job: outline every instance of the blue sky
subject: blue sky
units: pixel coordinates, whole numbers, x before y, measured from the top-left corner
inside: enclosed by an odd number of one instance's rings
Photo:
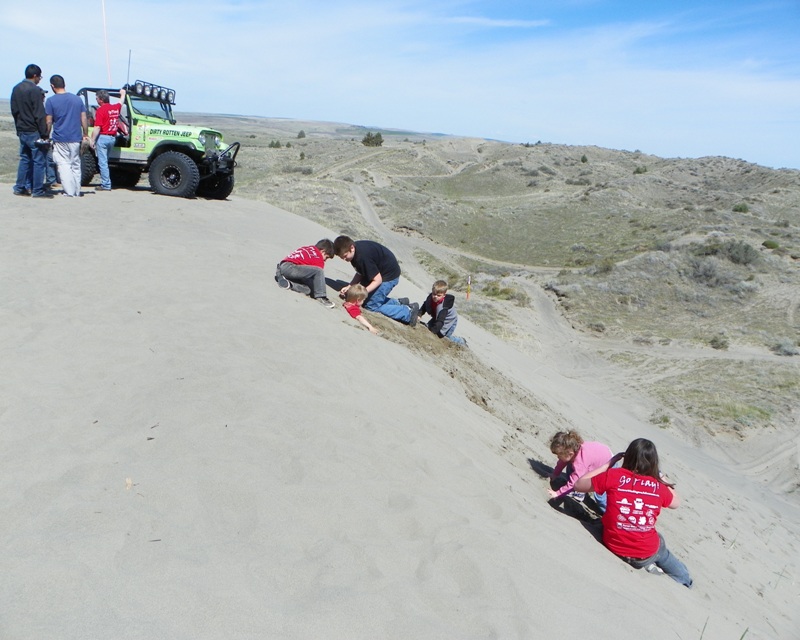
[[[773,167],[800,167],[800,0],[685,2],[573,0],[524,1],[406,0],[282,0],[105,0],[109,61],[107,65],[103,21],[103,0],[31,0],[0,7],[0,81],[9,94],[29,61],[66,78],[68,89],[108,84],[109,67],[112,87],[126,82],[129,49],[133,51],[131,76],[176,88],[179,110],[307,119],[491,138],[513,142],[549,142],[637,150],[665,157],[729,156]]]

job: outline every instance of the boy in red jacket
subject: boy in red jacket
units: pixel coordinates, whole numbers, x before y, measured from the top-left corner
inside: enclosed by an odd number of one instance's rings
[[[304,246],[297,249],[284,258],[277,266],[275,280],[281,288],[288,289],[308,295],[317,300],[327,308],[334,308],[335,304],[327,298],[324,271],[324,262],[334,257],[333,242],[328,239],[324,239],[311,246]]]

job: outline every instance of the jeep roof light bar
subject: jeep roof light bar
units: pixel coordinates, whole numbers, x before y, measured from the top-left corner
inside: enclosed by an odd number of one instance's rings
[[[175,91],[171,89],[139,80],[137,80],[131,88],[132,92],[138,96],[155,100],[175,105]]]

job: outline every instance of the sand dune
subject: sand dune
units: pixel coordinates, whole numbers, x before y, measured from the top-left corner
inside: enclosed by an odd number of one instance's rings
[[[42,202],[14,197],[8,184],[1,189],[0,434],[2,441],[2,639],[153,638],[397,639],[538,638],[589,634],[601,638],[797,639],[800,512],[796,496],[769,488],[769,434],[761,440],[749,466],[732,463],[724,447],[699,443],[646,422],[653,403],[625,384],[624,376],[551,317],[539,315],[539,357],[525,354],[462,319],[469,352],[436,344],[421,326],[415,330],[384,324],[381,338],[362,330],[339,308],[331,311],[273,284],[274,264],[291,249],[338,233],[271,206],[235,198],[225,202],[163,198],[141,189]],[[694,589],[626,567],[596,541],[591,527],[549,508],[537,465],[552,463],[546,440],[567,425],[620,451],[634,436],[653,438],[685,504],[658,521],[670,547],[691,568]],[[797,466],[797,437],[773,434],[785,463]],[[329,262],[328,278],[349,281],[350,266],[339,260]],[[422,300],[423,289],[406,279],[397,293]]]

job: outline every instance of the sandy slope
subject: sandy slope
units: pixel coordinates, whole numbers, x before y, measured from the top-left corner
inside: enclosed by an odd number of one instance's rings
[[[759,468],[772,462],[765,439],[746,474],[716,450],[648,424],[651,401],[638,395],[615,369],[546,311],[546,299],[538,300],[532,318],[538,354],[525,354],[462,320],[471,351],[430,346],[425,330],[389,326],[378,339],[357,327],[340,308],[332,311],[273,285],[274,263],[294,247],[337,233],[258,202],[185,201],[126,191],[41,202],[15,198],[6,184],[1,191],[0,423],[3,538],[0,637],[11,639],[66,638],[535,638],[590,633],[599,638],[797,638],[800,511],[797,504],[761,485]],[[620,450],[636,435],[654,438],[685,505],[662,516],[659,528],[695,576],[694,590],[631,569],[606,552],[585,526],[547,506],[544,483],[531,467],[551,462],[546,438],[569,425]],[[796,457],[797,439],[776,433],[774,447]],[[331,279],[349,280],[350,267],[337,259],[327,269]],[[424,290],[405,280],[397,293],[421,299]],[[427,282],[425,275],[408,264],[413,280]]]

